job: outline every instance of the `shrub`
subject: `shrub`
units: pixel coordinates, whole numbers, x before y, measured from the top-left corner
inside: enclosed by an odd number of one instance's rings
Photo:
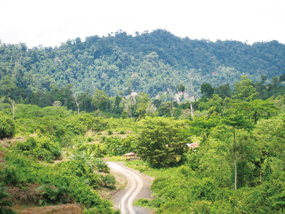
[[[14,135],[15,129],[15,124],[13,120],[9,117],[3,113],[1,111],[0,113],[0,139],[6,138],[8,137],[12,137]]]
[[[115,176],[109,175],[103,176],[102,174],[101,179],[103,182],[105,187],[115,188],[113,187],[115,187],[116,181],[114,177]]]
[[[17,142],[14,147],[16,150],[20,150],[23,154],[37,158],[37,159],[42,160],[50,161],[55,159],[59,159],[61,156],[61,152],[60,148],[58,144],[53,142],[49,137],[44,136],[38,137],[39,136],[35,137],[29,137],[26,141],[22,142]]]
[[[9,206],[10,208],[11,204],[10,202],[6,200],[10,195],[9,194],[5,192],[8,188],[7,187],[3,187],[4,185],[3,181],[1,184],[0,182],[0,214],[12,214],[16,213],[8,208]]]
[[[108,130],[108,135],[112,135],[113,134],[112,130]]]
[[[97,158],[98,159],[95,159],[94,163],[96,167],[99,172],[109,172],[109,169],[105,161],[101,159]]]
[[[93,121],[92,122],[93,125],[92,126],[93,130],[98,131],[96,132],[102,131],[107,129],[108,125],[108,121],[102,117],[94,117]]]
[[[105,142],[106,138],[105,134],[104,136],[101,137],[103,144]]]
[[[182,162],[182,158],[178,162],[176,159],[177,156],[183,157],[183,153],[188,150],[186,150],[186,143],[182,137],[181,138],[181,133],[184,127],[184,121],[176,121],[172,119],[166,118],[156,118],[146,117],[142,122],[140,126],[140,131],[139,131],[137,140],[138,142],[137,151],[142,160],[147,161],[151,166],[158,167],[164,167],[178,165]]]
[[[10,184],[14,185],[18,183],[19,183],[20,178],[18,172],[17,174],[17,170],[16,167],[12,165],[7,165],[9,166],[5,166],[4,170],[2,170],[1,175],[2,173],[1,177],[2,177],[5,184]]]
[[[92,137],[88,137],[87,140],[88,142],[92,142],[93,140],[93,138]]]
[[[43,190],[41,193],[45,202],[50,203],[61,202],[67,202],[69,201],[65,196],[70,192],[68,187],[64,186],[64,185],[57,187],[51,184],[46,184],[48,185],[44,185],[37,188],[36,190]]]
[[[122,130],[118,133],[122,134],[125,134],[125,131]]]
[[[102,133],[100,132],[98,132],[97,135],[102,135]]]

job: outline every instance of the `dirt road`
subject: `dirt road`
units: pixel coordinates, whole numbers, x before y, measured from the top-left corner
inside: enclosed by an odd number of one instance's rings
[[[153,178],[147,176],[135,170],[131,169],[127,167],[122,163],[114,162],[107,162],[108,166],[110,167],[111,171],[119,175],[124,177],[128,182],[128,184],[125,190],[117,192],[111,199],[114,203],[115,208],[119,208],[122,214],[144,214],[153,213],[153,211],[151,210],[139,207],[134,207],[133,204],[134,201],[140,198],[151,198],[150,188]]]

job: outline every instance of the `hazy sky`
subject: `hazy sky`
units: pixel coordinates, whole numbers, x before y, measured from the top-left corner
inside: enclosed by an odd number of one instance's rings
[[[17,43],[21,42],[25,43],[30,47],[41,45],[46,46],[58,46],[62,42],[79,37],[83,39],[89,36],[97,35],[101,36],[121,29],[129,34],[133,34],[137,31],[141,33],[146,30],[151,31],[157,29],[166,29],[177,36],[184,37],[188,36],[191,39],[208,39],[213,41],[230,39],[242,41],[248,40],[248,43],[259,41],[277,40],[285,44],[285,0],[186,0],[175,0],[170,1],[164,0],[81,0],[75,1],[71,0],[0,0],[0,40],[4,43]]]

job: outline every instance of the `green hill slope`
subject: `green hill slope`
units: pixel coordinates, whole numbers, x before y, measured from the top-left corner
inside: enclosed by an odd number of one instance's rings
[[[110,96],[114,96],[119,90],[124,90],[126,95],[129,86],[138,92],[144,92],[154,96],[165,91],[170,88],[182,83],[186,86],[186,91],[194,95],[199,94],[200,85],[206,82],[211,83],[213,87],[228,83],[232,86],[234,82],[239,81],[241,74],[246,74],[255,81],[260,80],[260,75],[265,75],[270,79],[274,76],[279,76],[285,72],[285,45],[274,41],[249,45],[245,43],[234,41],[221,41],[213,42],[206,40],[194,40],[178,37],[165,30],[156,30],[151,33],[145,32],[136,36],[128,35],[124,32],[118,32],[107,37],[90,36],[86,38],[84,42],[78,38],[62,43],[60,47],[40,47],[28,49],[25,44],[10,45],[0,44],[0,79],[4,79],[6,75],[10,76],[12,81],[22,90],[22,97],[26,97],[31,91],[38,90],[45,91],[51,89],[52,84],[62,87],[70,83],[75,85],[74,89],[78,92],[83,91],[93,93],[97,88],[103,90]]]

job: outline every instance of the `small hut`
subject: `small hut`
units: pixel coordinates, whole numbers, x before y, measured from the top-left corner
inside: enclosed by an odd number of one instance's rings
[[[199,147],[197,143],[193,143],[191,144],[187,144],[190,150],[195,151],[195,148]]]
[[[125,156],[127,160],[135,159],[136,157],[136,153],[132,152],[128,153],[123,155]]]

